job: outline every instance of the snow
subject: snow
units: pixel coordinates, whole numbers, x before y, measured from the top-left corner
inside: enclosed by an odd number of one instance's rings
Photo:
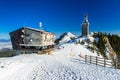
[[[106,46],[105,48],[106,54],[109,59],[110,57],[110,52],[108,48]]]
[[[4,48],[7,48],[12,49],[12,47],[11,42],[0,42],[0,50]]]
[[[81,55],[83,57],[86,55],[97,56],[97,54],[90,52],[88,49],[83,46],[79,44],[69,43],[65,43],[67,44],[63,44],[60,46],[58,47],[62,50],[60,50],[55,54],[59,53],[57,54],[63,55],[60,53],[64,53],[65,51],[65,54],[63,54],[64,56],[68,55],[72,53],[76,56]]]
[[[0,58],[0,80],[119,80],[120,78],[120,70],[99,66],[97,66],[93,64],[85,63],[83,58],[82,57],[81,59],[78,55],[80,54],[84,57],[85,54],[90,55],[97,56],[96,54],[92,53],[87,49],[82,46],[83,45],[71,43],[67,43],[59,46],[59,49],[55,49],[55,50],[51,55],[43,54],[45,55],[31,54],[23,54],[18,56],[7,58]]]
[[[60,43],[64,43],[70,41],[72,37],[73,38],[76,38],[76,36],[69,32],[68,31],[60,41]]]
[[[94,42],[95,39],[94,38],[92,35],[87,35],[89,36],[84,36],[77,39],[80,39],[80,41],[84,40],[82,41],[88,41],[89,39],[90,42]]]
[[[35,53],[31,54],[22,54],[17,56],[6,58],[0,58],[0,80],[119,80],[120,78],[120,70],[112,68],[104,67],[93,64],[92,64],[85,62],[84,57],[85,59],[85,55],[88,55],[101,57],[103,56],[98,56],[97,53],[94,53],[92,52],[84,46],[89,44],[87,43],[88,39],[92,42],[93,42],[95,38],[93,38],[92,34],[91,34],[87,36],[76,38],[75,39],[71,41],[70,37],[75,37],[74,35],[69,32],[62,38],[62,39],[60,44],[55,46],[55,50],[49,55],[45,54],[39,55]],[[82,40],[85,41],[85,45],[78,44],[75,43],[79,41],[81,42]],[[6,46],[6,45],[10,47],[10,43],[5,43],[7,44],[0,43],[0,45]],[[96,40],[98,40],[97,37]],[[78,56],[80,55],[81,57]]]

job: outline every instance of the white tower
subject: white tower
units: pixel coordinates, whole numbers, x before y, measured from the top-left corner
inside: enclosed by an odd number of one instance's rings
[[[82,24],[82,36],[87,36],[89,33],[89,27],[88,16],[86,14],[84,17],[84,20]]]

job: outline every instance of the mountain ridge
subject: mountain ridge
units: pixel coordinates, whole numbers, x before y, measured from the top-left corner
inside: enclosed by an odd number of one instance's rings
[[[75,37],[72,39],[70,39],[71,36],[67,36],[68,35],[64,33],[64,35],[63,33],[59,39],[58,38],[56,42],[59,42],[56,44],[62,44],[72,42],[76,44],[80,44],[84,47],[88,49],[90,51],[97,54],[98,56],[101,55],[106,58],[109,59],[113,59],[111,58],[110,58],[111,52],[112,54],[111,49],[109,50],[109,47],[107,50],[107,46],[104,44],[106,44],[104,40],[105,37],[108,37],[108,41],[109,39],[110,41],[111,48],[113,48],[114,51],[115,49],[114,48],[115,44],[113,47],[113,44],[110,38],[110,37],[114,36],[112,37],[115,37],[115,41],[116,39],[118,43],[118,41],[116,37],[119,37],[113,34],[110,36],[110,35],[106,33],[96,32],[91,32],[89,35],[85,36]],[[69,37],[70,38],[65,38],[63,37],[67,37],[65,36]],[[70,33],[69,31],[68,33]]]

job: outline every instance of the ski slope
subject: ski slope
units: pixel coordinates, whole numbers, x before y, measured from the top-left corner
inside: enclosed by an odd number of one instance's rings
[[[45,54],[47,55],[28,54],[24,54],[17,56],[9,58],[0,58],[0,80],[120,80],[120,70],[116,70],[111,68],[107,68],[90,64],[86,64],[85,62],[80,60],[80,59],[76,53],[73,53],[76,55],[74,55],[70,53],[69,55],[69,51],[72,49],[68,50],[71,47],[69,46],[76,47],[73,45],[66,45],[68,44],[64,45],[64,48],[62,48],[63,46],[62,44],[61,49],[55,50],[55,52],[53,54],[49,55]],[[84,49],[83,51],[85,51]],[[74,49],[73,50],[74,52]]]

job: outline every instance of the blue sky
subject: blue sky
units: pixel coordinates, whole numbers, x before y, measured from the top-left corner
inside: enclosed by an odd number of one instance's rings
[[[9,38],[9,34],[8,33],[16,29],[20,28],[24,26],[27,26],[40,29],[39,28],[39,22],[41,21],[43,24],[43,28],[56,34],[56,36],[58,36],[64,32],[72,32],[72,33],[77,35],[81,35],[81,23],[83,22],[83,18],[84,14],[88,13],[88,17],[90,24],[90,31],[94,32],[98,31],[112,33],[120,35],[120,0],[0,0],[0,39],[7,39]]]

